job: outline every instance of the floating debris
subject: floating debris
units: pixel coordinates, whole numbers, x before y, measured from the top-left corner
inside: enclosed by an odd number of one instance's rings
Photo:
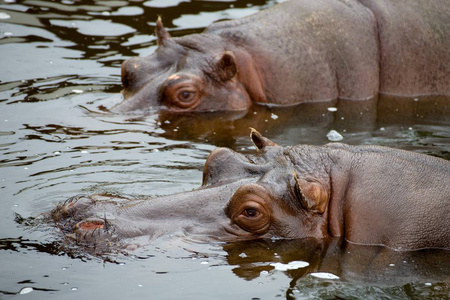
[[[6,13],[2,12],[0,12],[0,19],[8,19],[12,17]]]
[[[21,289],[19,293],[20,294],[22,295],[25,294],[31,293],[33,290],[33,288],[31,287],[25,287]]]
[[[339,279],[339,277],[331,273],[323,272],[314,272],[316,273],[311,273],[310,275],[317,278],[324,279],[330,279],[334,280]]]
[[[279,263],[280,262],[274,263],[269,264],[275,268],[275,270],[282,271],[292,270],[302,268],[309,266],[309,264],[308,262],[300,261],[292,261],[287,264]]]
[[[334,141],[339,141],[343,140],[343,136],[341,134],[334,130],[332,130],[325,136],[329,139],[327,140]]]

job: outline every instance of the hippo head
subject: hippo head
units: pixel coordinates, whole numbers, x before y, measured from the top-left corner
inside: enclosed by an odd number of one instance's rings
[[[244,74],[239,73],[239,66],[245,67],[247,57],[240,51],[232,51],[229,44],[224,42],[219,36],[210,34],[195,34],[173,39],[163,26],[160,17],[157,21],[155,31],[157,38],[158,47],[154,53],[147,57],[134,57],[127,60],[122,63],[123,102],[111,109],[117,112],[126,112],[147,109],[151,107],[162,107],[169,111],[178,112],[205,111],[241,111],[247,109],[251,102],[246,86],[239,80]]]
[[[214,240],[231,241],[260,238],[300,238],[307,237],[322,238],[327,235],[327,206],[330,194],[330,181],[326,164],[326,157],[320,147],[307,146],[281,147],[252,130],[251,138],[257,149],[257,154],[250,158],[226,148],[215,149],[208,157],[204,169],[202,186],[194,191],[144,200],[127,200],[102,196],[76,197],[69,200],[52,211],[51,215],[64,234],[83,245],[123,245],[132,243],[126,240],[144,237],[147,241],[163,235],[175,235],[203,240]]]

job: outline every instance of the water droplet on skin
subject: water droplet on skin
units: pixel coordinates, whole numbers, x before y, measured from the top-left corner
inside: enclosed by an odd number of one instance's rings
[[[22,295],[25,294],[31,293],[33,290],[33,288],[29,287],[25,287],[21,289],[19,293],[20,294]]]

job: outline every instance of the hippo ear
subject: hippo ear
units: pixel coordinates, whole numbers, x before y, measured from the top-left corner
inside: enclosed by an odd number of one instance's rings
[[[251,130],[250,137],[257,149],[257,151],[264,150],[268,146],[276,146],[278,145],[267,138],[263,137],[256,129],[250,127]]]
[[[309,211],[315,212],[323,215],[329,200],[329,195],[327,190],[324,185],[316,181],[310,181],[300,178],[294,170],[293,172],[296,188],[296,193],[297,193],[302,206]]]
[[[164,41],[171,37],[170,35],[164,27],[160,16],[159,15],[156,24],[155,33],[157,37],[157,39],[158,45],[164,44],[163,43]]]
[[[236,76],[237,72],[236,58],[232,51],[225,51],[222,56],[219,60],[217,65],[220,78],[223,81],[227,81],[232,79]]]

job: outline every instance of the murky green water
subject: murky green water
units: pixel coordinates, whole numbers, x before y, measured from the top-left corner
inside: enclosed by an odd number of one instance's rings
[[[276,1],[98,1],[9,1],[0,1],[0,299],[14,297],[21,291],[31,299],[149,298],[154,299],[259,299],[288,298],[308,299],[341,297],[347,299],[419,299],[428,298],[445,299],[449,292],[450,265],[448,252],[393,253],[385,249],[367,248],[342,248],[335,245],[318,245],[311,241],[259,241],[235,244],[201,244],[168,237],[129,256],[110,257],[110,263],[90,256],[69,256],[59,248],[57,231],[44,227],[28,227],[20,219],[48,212],[57,203],[77,194],[110,193],[135,197],[160,195],[189,190],[200,185],[203,164],[209,152],[217,146],[226,146],[250,154],[253,150],[248,134],[248,126],[254,127],[279,144],[288,145],[301,143],[322,144],[328,142],[326,135],[331,130],[337,130],[349,144],[378,144],[425,153],[450,159],[450,107],[448,99],[421,97],[414,99],[382,99],[364,102],[306,104],[288,109],[255,107],[245,115],[227,114],[193,115],[183,117],[154,113],[144,117],[108,115],[100,107],[108,107],[121,100],[116,96],[120,89],[120,63],[131,56],[151,54],[155,47],[154,26],[157,15],[161,15],[171,34],[175,36],[199,32],[213,21],[244,16],[273,5]],[[321,279],[308,274],[321,271],[337,275],[341,279]],[[308,262],[309,266],[285,271],[281,269],[296,261]],[[285,265],[271,265],[278,261]]]

